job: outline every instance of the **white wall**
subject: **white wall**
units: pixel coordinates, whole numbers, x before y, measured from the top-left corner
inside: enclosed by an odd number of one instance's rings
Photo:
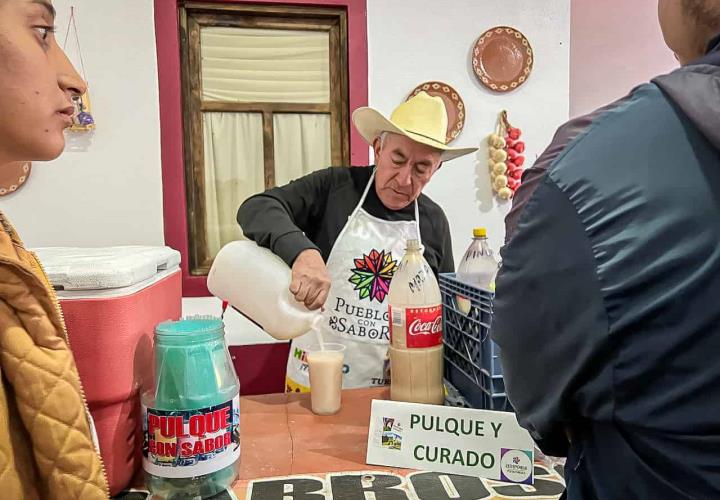
[[[369,104],[388,115],[418,83],[430,80],[442,80],[453,86],[462,96],[468,112],[463,133],[456,142],[463,145],[482,145],[477,157],[468,157],[449,162],[433,179],[425,192],[443,207],[450,222],[456,263],[460,260],[469,242],[474,226],[487,226],[493,248],[498,251],[504,236],[504,217],[510,207],[510,203],[499,203],[492,195],[486,161],[487,151],[484,139],[493,130],[499,110],[507,108],[512,124],[522,128],[527,145],[526,164],[530,164],[549,142],[556,128],[569,118],[569,68],[570,0],[443,0],[368,0]],[[478,83],[471,69],[470,56],[473,45],[483,31],[497,25],[509,25],[517,28],[527,36],[535,52],[535,66],[529,81],[516,91],[505,95],[493,95]],[[267,342],[269,337],[231,310],[228,314],[228,338],[235,343]],[[184,299],[184,310],[200,311],[201,299]],[[220,307],[210,299],[202,303],[204,307]]]
[[[46,164],[36,163],[27,184],[16,194],[0,199],[0,208],[13,221],[28,246],[95,246],[129,244],[163,244],[162,205],[157,71],[152,0],[97,1],[93,0],[53,0],[57,11],[58,41],[62,44],[69,17],[71,4],[75,6],[81,46],[97,128],[93,135],[71,135],[67,150],[78,148],[78,152],[68,151],[55,161]],[[79,68],[76,45],[70,40],[67,53]]]
[[[71,3],[76,9],[84,60],[91,87],[93,111],[99,126],[89,142],[73,135],[68,153],[48,164],[36,164],[28,184],[17,194],[0,199],[0,208],[12,219],[29,246],[95,246],[125,244],[163,244],[162,205],[157,75],[152,0],[129,0],[101,3],[96,0],[54,0],[58,15],[59,38],[63,39]],[[485,0],[368,0],[370,105],[388,113],[420,82],[433,79],[447,81],[461,93],[470,112],[458,144],[478,145],[492,129],[499,109],[508,108],[512,122],[524,130],[529,164],[550,139],[553,131],[568,115],[568,70],[569,0],[508,0],[504,2]],[[428,194],[444,207],[452,227],[456,261],[460,260],[473,226],[487,225],[496,251],[503,236],[503,218],[509,204],[498,204],[491,196],[483,149],[479,166],[472,157],[449,162],[429,186]],[[499,23],[517,27],[528,36],[536,54],[536,65],[529,82],[516,92],[503,96],[492,95],[476,82],[469,63],[472,44],[482,31]],[[228,315],[228,334],[232,344],[268,341],[269,337],[231,311]],[[215,298],[183,300],[184,313],[219,313],[219,302]],[[77,60],[76,50],[70,45],[70,58]]]
[[[441,80],[453,86],[462,96],[468,112],[463,132],[455,144],[481,146],[478,158],[466,157],[447,163],[426,188],[426,193],[442,206],[450,222],[456,263],[460,260],[470,240],[473,226],[487,226],[493,249],[498,250],[504,237],[504,216],[509,209],[509,203],[499,203],[492,195],[486,162],[487,150],[483,140],[493,130],[499,110],[507,109],[512,123],[523,130],[527,145],[526,164],[530,164],[549,142],[556,127],[568,119],[569,74],[570,0],[459,0],[447,1],[425,0],[368,0],[369,78],[370,104],[388,115],[418,83],[430,80]],[[473,45],[483,31],[497,25],[507,25],[517,28],[527,36],[535,52],[535,65],[529,81],[516,91],[505,95],[492,94],[479,84],[472,72],[470,56]]]
[[[570,0],[508,0],[504,2],[484,0],[448,0],[439,2],[430,0],[368,0],[369,76],[369,104],[387,114],[419,83],[429,80],[442,80],[452,85],[462,96],[468,111],[465,129],[456,143],[466,145],[479,145],[493,129],[498,111],[508,109],[512,123],[523,129],[527,147],[527,165],[549,144],[556,127],[568,119],[569,97],[569,62]],[[473,226],[488,226],[494,250],[498,251],[504,236],[504,217],[510,205],[499,202],[492,197],[486,162],[487,147],[483,144],[477,158],[467,157],[448,163],[431,182],[426,192],[443,207],[450,222],[456,263],[460,261],[471,236]],[[509,25],[520,29],[529,39],[535,52],[535,68],[529,81],[515,92],[505,95],[493,95],[477,82],[471,69],[470,54],[475,41],[482,32],[495,25]],[[269,336],[233,311],[228,311],[226,318],[228,336],[230,343],[247,344],[272,341]],[[218,313],[220,305],[218,299],[183,299],[183,310],[188,313]]]

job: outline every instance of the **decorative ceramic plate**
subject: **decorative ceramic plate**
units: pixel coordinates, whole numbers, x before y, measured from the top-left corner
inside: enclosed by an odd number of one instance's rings
[[[17,191],[27,180],[31,171],[31,163],[27,162],[16,162],[8,165],[0,166],[0,196],[3,196],[11,194]]]
[[[448,125],[446,137],[446,145],[457,139],[464,126],[465,118],[465,105],[459,93],[452,87],[444,82],[436,81],[430,81],[421,84],[414,89],[408,97],[408,99],[418,94],[419,92],[424,91],[430,95],[441,97],[444,101],[448,118]]]
[[[513,28],[503,26],[490,29],[481,35],[474,47],[472,57],[472,64],[474,72],[481,83],[488,88],[496,92],[508,92],[514,90],[526,82],[532,69],[534,60],[532,49],[526,37],[521,33]]]

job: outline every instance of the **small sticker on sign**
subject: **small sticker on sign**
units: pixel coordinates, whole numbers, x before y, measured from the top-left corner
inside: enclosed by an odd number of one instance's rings
[[[501,480],[511,482],[523,484],[532,484],[533,466],[533,461],[532,452],[524,450],[506,449],[501,449]]]

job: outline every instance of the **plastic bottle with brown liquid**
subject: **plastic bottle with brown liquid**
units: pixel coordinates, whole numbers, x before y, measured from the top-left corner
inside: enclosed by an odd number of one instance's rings
[[[393,277],[389,291],[391,343],[390,349],[391,399],[397,401],[433,404],[442,404],[444,400],[443,375],[442,308],[440,289],[435,276],[423,256],[423,250],[418,240],[412,239],[407,242],[406,253],[398,270]]]

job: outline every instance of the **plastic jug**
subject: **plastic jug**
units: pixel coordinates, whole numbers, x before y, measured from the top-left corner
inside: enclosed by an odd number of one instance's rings
[[[153,386],[143,393],[143,465],[147,485],[154,497],[160,499],[195,498],[209,498],[229,488],[238,474],[240,454],[240,417],[239,398],[240,386],[225,342],[223,324],[219,318],[199,316],[158,325],[155,334],[155,374]]]
[[[275,339],[283,341],[292,339],[310,331],[319,319],[320,315],[319,311],[310,311],[302,303],[297,302],[289,290],[291,279],[291,271],[284,261],[267,249],[260,247],[252,241],[236,241],[228,244],[222,248],[216,257],[208,275],[207,285],[210,292],[215,296],[227,302],[262,328]]]

